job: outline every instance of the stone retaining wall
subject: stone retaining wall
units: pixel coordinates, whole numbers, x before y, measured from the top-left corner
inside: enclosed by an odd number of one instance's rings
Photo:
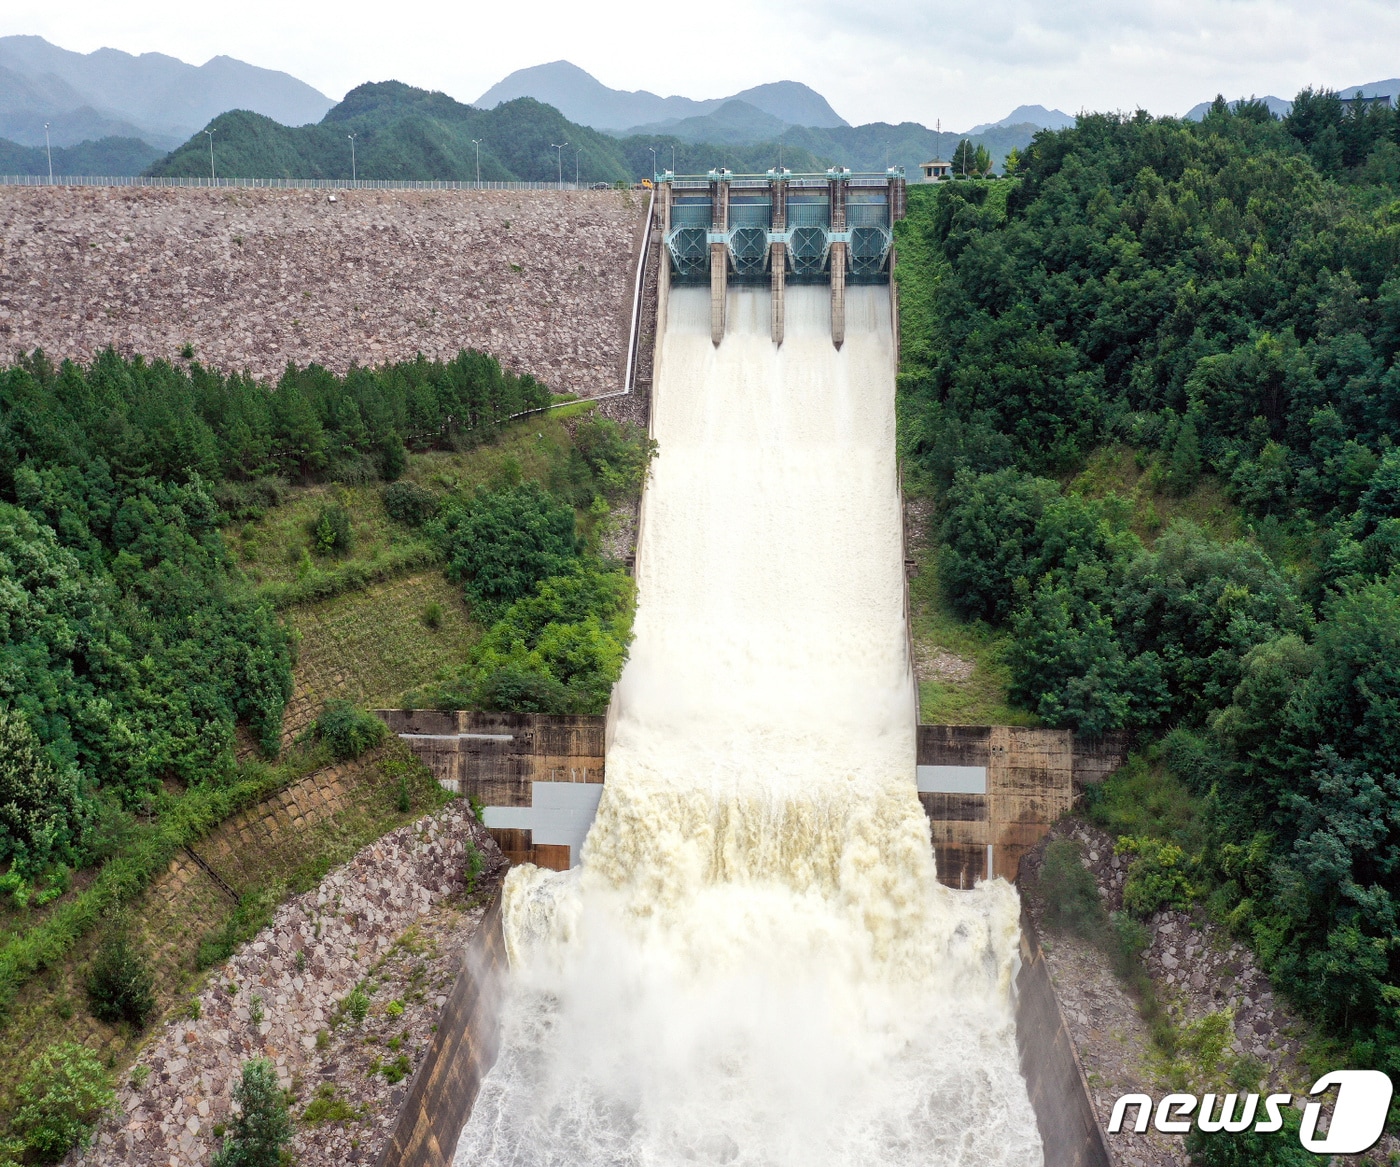
[[[0,353],[42,347],[51,357],[87,360],[106,346],[174,361],[188,342],[200,360],[217,368],[275,379],[289,361],[320,363],[334,370],[415,357],[452,357],[463,346],[487,350],[515,371],[532,373],[552,388],[592,396],[622,387],[636,259],[647,201],[633,192],[479,191],[336,191],[293,190],[0,187]]]
[[[299,1122],[293,1149],[303,1167],[329,1167],[374,1160],[386,1142],[408,1088],[390,1082],[382,1067],[399,1056],[415,1070],[438,1040],[439,1017],[462,961],[463,943],[474,932],[484,913],[465,904],[435,944],[428,932],[435,913],[462,895],[466,851],[471,844],[488,853],[486,879],[500,859],[493,845],[463,805],[455,802],[437,814],[387,834],[309,891],[278,908],[272,923],[210,977],[191,1010],[156,1033],[137,1059],[137,1072],[119,1092],[119,1110],[103,1122],[92,1150],[68,1157],[71,1166],[190,1167],[208,1162],[219,1143],[213,1128],[228,1121],[240,1065],[257,1056],[273,1060],[283,1086],[293,1091],[298,1118],[322,1086],[332,1089],[354,1116],[320,1126]],[[358,984],[364,986],[370,1002],[365,1018],[358,1021],[340,1007]]]

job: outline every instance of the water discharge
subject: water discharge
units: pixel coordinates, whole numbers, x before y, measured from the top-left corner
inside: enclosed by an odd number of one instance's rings
[[[1003,880],[960,893],[936,884],[927,819],[913,787],[915,707],[905,636],[894,432],[893,346],[887,288],[850,288],[846,344],[838,353],[829,340],[827,288],[789,288],[785,344],[770,344],[766,292],[731,291],[725,343],[710,345],[708,289],[673,289],[656,377],[655,428],[661,450],[645,498],[635,645],[618,689],[619,715],[607,759],[607,786],[579,868],[565,875],[519,867],[506,881],[506,928],[513,969],[499,1056],[458,1145],[458,1165],[822,1167],[826,1165],[1041,1165],[1042,1151],[1017,1059],[1010,996],[1017,940],[1017,895]]]

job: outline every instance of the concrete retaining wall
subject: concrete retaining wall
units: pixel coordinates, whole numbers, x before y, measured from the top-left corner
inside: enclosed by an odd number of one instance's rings
[[[1020,860],[1070,806],[1085,783],[1098,781],[1122,764],[1128,743],[1125,734],[1094,740],[1076,738],[1067,731],[1003,726],[922,726],[918,728],[917,764],[921,768],[955,767],[985,770],[985,787],[979,794],[926,789],[922,779],[919,797],[930,822],[940,881],[952,886],[968,886],[991,875],[1015,880]],[[603,783],[605,775],[607,717],[422,710],[383,710],[378,715],[401,736],[444,786],[493,807],[531,807],[534,783]],[[494,828],[491,833],[510,860],[566,869],[572,860],[569,847],[535,843],[530,830]]]
[[[1034,928],[1023,906],[1021,915],[1020,968],[1016,981],[1015,1017],[1021,1068],[1036,1115],[1038,1128],[1043,1142],[1046,1167],[1112,1167],[1114,1160],[1096,1117],[1080,1060],[1062,1015]]]
[[[391,1136],[378,1161],[378,1167],[449,1167],[461,1131],[468,1119],[483,1080],[497,1058],[499,1047],[499,1009],[508,967],[501,918],[501,897],[499,889],[470,944],[464,967],[441,1014],[433,1042],[413,1078]]]
[[[1122,764],[1128,740],[1122,736],[1092,741],[1077,739],[1068,731],[1004,726],[923,726],[918,726],[917,763],[920,768],[950,768],[986,772],[982,791],[927,789],[939,782],[921,778],[919,797],[930,820],[940,882],[957,887],[968,887],[980,879],[997,876],[1015,880],[1021,859],[1068,809],[1084,783],[1098,781]]]
[[[400,736],[445,787],[492,807],[531,807],[535,782],[602,784],[604,777],[605,717],[599,716],[420,710],[380,710],[377,715]],[[491,828],[491,835],[513,863],[530,862],[552,869],[567,869],[570,864],[570,848],[535,843],[529,830]]]
[[[1075,791],[1080,793],[1086,785],[1096,784],[1123,765],[1132,743],[1132,736],[1127,730],[1109,731],[1097,739],[1076,735],[1073,740],[1073,779]]]

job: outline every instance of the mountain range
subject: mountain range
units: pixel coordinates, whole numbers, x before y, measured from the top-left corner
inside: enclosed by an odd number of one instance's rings
[[[490,88],[472,104],[485,110],[520,97],[530,97],[555,107],[570,121],[623,136],[642,127],[654,132],[668,132],[668,128],[680,122],[713,114],[731,102],[739,102],[782,123],[827,127],[848,125],[819,93],[796,81],[781,81],[753,87],[727,97],[699,100],[678,96],[662,97],[644,90],[630,91],[611,89],[577,66],[563,60],[515,71]]]
[[[215,131],[216,172],[239,177],[351,177],[348,134],[355,133],[358,177],[473,180],[478,170],[474,138],[483,140],[479,168],[482,180],[571,178],[570,154],[582,182],[632,180],[652,174],[652,164],[694,174],[721,165],[740,172],[763,171],[780,164],[798,172],[840,165],[866,171],[901,165],[913,179],[924,160],[951,156],[960,138],[985,146],[998,166],[1013,147],[1024,148],[1039,130],[1074,126],[1076,118],[1057,109],[1022,104],[1005,117],[958,133],[937,131],[915,122],[850,125],[821,94],[801,82],[784,79],[708,100],[611,89],[571,62],[557,61],[510,73],[470,105],[395,81],[362,84],[338,103],[290,75],[218,55],[198,67],[158,53],[134,55],[105,47],[89,54],[69,52],[35,36],[0,37],[0,173],[44,174],[49,164],[43,125],[48,122],[55,173],[193,175],[208,174],[208,129]],[[1342,89],[1342,96],[1400,94],[1400,78]],[[1281,117],[1292,104],[1271,95],[1263,100]],[[1202,102],[1186,116],[1199,118],[1210,105]],[[572,145],[560,156],[550,144],[565,141]]]
[[[44,147],[44,122],[50,123],[50,143],[59,147],[111,136],[141,139],[160,150],[169,150],[206,126],[211,119],[231,109],[247,109],[292,126],[320,120],[335,102],[289,74],[250,65],[226,56],[217,56],[198,67],[160,53],[131,54],[106,47],[87,54],[62,49],[37,36],[0,36],[0,136],[22,145]]]
[[[995,129],[1005,129],[1010,127],[1029,124],[1041,129],[1055,130],[1074,127],[1077,122],[1076,118],[1057,109],[1049,109],[1038,104],[1017,106],[1009,115],[997,122],[979,124],[966,131],[967,136],[983,134]]]
[[[359,85],[315,124],[290,128],[262,115],[235,109],[213,120],[215,169],[219,175],[252,178],[351,178],[352,158],[348,134],[355,134],[355,175],[360,178],[474,181],[477,174],[476,140],[480,142],[480,178],[484,181],[550,181],[631,182],[652,172],[653,148],[662,153],[664,165],[674,144],[678,168],[703,169],[722,164],[737,170],[767,169],[778,151],[774,143],[762,143],[725,147],[695,146],[672,139],[618,138],[568,120],[554,107],[524,96],[486,110],[463,104],[446,95],[392,81]],[[148,170],[154,176],[203,176],[209,173],[208,141],[201,132]],[[799,149],[794,162],[809,170],[830,164]],[[559,153],[553,143],[568,143]]]

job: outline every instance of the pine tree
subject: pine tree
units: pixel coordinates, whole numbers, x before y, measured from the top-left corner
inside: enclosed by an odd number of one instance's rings
[[[213,1167],[277,1167],[291,1138],[291,1123],[284,1094],[278,1082],[273,1064],[266,1058],[244,1064],[241,1080],[234,1090],[234,1098],[240,1113],[232,1120],[222,1148],[212,1159]]]

